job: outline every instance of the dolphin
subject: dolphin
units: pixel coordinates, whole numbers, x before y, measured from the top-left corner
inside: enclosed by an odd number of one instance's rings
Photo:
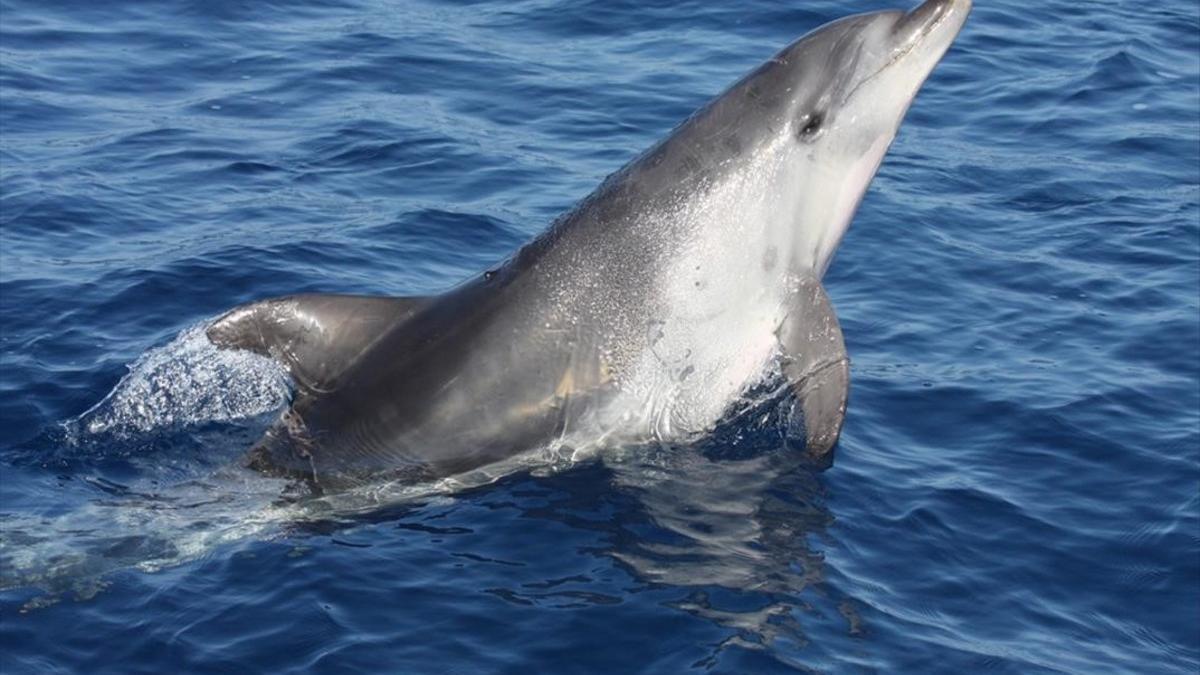
[[[603,181],[599,187],[503,263],[436,297],[388,297],[306,294],[269,299],[236,307],[207,327],[208,338],[220,348],[248,350],[274,358],[286,368],[295,384],[291,405],[248,455],[247,465],[269,474],[303,479],[318,493],[384,480],[414,482],[450,477],[527,453],[576,453],[617,443],[687,443],[709,432],[774,371],[790,393],[790,433],[813,459],[828,457],[843,427],[849,384],[849,364],[837,318],[820,281],[917,91],[961,30],[972,0],[928,0],[912,11],[883,11],[841,18],[800,38],[695,112],[662,140]]]

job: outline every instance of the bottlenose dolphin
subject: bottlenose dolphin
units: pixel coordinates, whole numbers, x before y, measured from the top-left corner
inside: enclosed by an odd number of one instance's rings
[[[236,307],[206,330],[215,345],[267,354],[286,366],[296,385],[293,403],[250,454],[249,465],[269,473],[304,478],[320,491],[382,480],[420,481],[449,476],[532,451],[574,452],[611,443],[685,442],[713,429],[776,362],[793,393],[794,435],[816,459],[828,454],[839,436],[846,408],[849,368],[840,327],[820,280],[917,91],[962,28],[971,0],[928,0],[912,11],[884,11],[841,18],[800,38],[697,111],[660,142],[605,180],[596,190],[501,265],[435,297],[401,298],[299,294]]]

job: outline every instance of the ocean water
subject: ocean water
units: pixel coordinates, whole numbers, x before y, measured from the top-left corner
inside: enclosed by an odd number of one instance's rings
[[[0,669],[4,672],[824,672],[1195,673],[1200,666],[1200,8],[1193,2],[979,0],[962,35],[922,90],[826,278],[852,357],[852,399],[835,462],[823,472],[801,465],[751,421],[723,429],[695,447],[640,449],[552,470],[521,470],[485,486],[299,505],[279,498],[286,485],[238,468],[237,460],[287,400],[287,383],[271,363],[212,349],[199,329],[240,301],[299,291],[421,294],[439,291],[501,259],[726,85],[805,31],[842,15],[893,6],[880,0],[728,3],[595,1],[157,0],[135,3],[5,0],[0,3]]]

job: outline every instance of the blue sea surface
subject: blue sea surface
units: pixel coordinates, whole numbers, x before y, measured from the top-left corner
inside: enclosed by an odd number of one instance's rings
[[[455,1],[0,0],[0,672],[9,673],[309,672],[819,672],[1194,673],[1200,668],[1200,9],[1194,0],[979,0],[965,29],[916,100],[826,278],[852,357],[852,398],[835,462],[823,472],[799,464],[751,427],[725,429],[697,447],[646,449],[545,471],[523,471],[469,490],[299,514],[276,481],[241,468],[238,459],[287,401],[287,384],[269,363],[211,348],[200,329],[238,302],[299,291],[424,294],[441,291],[503,258],[728,84],[812,27],[847,14],[894,6],[886,0],[709,3],[608,0]]]

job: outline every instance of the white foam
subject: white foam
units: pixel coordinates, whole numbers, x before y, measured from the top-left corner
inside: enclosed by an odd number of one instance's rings
[[[287,403],[290,394],[289,381],[285,370],[271,359],[250,352],[219,349],[209,341],[205,333],[206,324],[185,329],[172,343],[147,351],[130,366],[129,372],[106,398],[78,418],[78,429],[93,434],[104,432],[146,432],[165,427],[182,426],[206,422],[224,422],[249,418],[281,408]]]

